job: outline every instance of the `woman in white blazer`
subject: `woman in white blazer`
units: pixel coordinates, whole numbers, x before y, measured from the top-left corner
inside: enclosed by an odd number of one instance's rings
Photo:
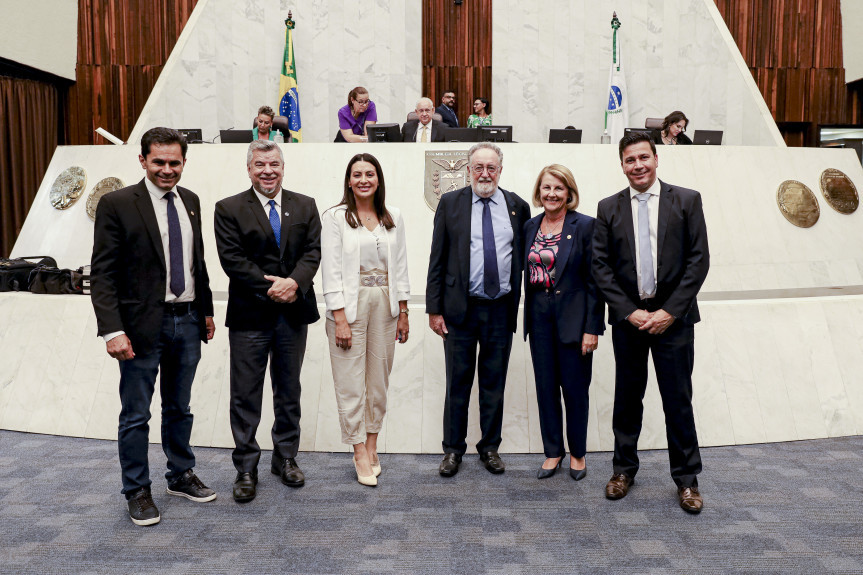
[[[354,446],[353,461],[359,483],[375,487],[381,471],[377,450],[377,438],[386,410],[386,396],[395,350],[395,341],[406,343],[409,331],[408,312],[409,286],[404,225],[399,209],[385,206],[385,185],[381,166],[374,156],[363,152],[350,159],[345,176],[343,198],[338,205],[327,210],[322,217],[322,284],[327,311],[326,328],[343,443]]]

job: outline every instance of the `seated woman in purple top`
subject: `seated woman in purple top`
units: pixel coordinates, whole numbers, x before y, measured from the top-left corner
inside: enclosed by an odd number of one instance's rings
[[[346,142],[367,142],[366,126],[376,123],[377,119],[375,104],[370,100],[368,92],[364,87],[356,87],[349,93],[347,105],[339,109],[338,116],[340,133]]]

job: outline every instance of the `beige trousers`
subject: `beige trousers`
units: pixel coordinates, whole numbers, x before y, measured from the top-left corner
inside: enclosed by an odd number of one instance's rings
[[[336,398],[343,443],[351,445],[365,442],[367,433],[379,433],[386,410],[388,383],[393,364],[398,319],[391,317],[388,287],[384,286],[367,287],[360,285],[356,320],[350,324],[352,335],[352,347],[347,350],[336,347],[335,330],[335,321],[327,318],[326,325]]]

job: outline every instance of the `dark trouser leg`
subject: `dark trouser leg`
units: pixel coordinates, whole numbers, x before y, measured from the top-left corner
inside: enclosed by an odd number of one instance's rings
[[[615,382],[615,395],[612,426],[615,439],[613,462],[614,473],[623,473],[634,478],[639,468],[637,445],[642,425],[643,407],[643,399],[646,388],[648,374],[647,363],[649,348],[648,338],[653,337],[645,332],[641,332],[625,320],[613,326],[612,333],[616,369]]]
[[[293,327],[280,315],[276,325],[270,353],[270,370],[273,392],[273,398],[275,419],[271,433],[275,451],[283,458],[295,458],[298,452],[300,437],[300,397],[301,391],[300,376],[307,340],[307,325]]]
[[[446,370],[446,395],[443,422],[443,449],[445,453],[465,454],[466,442],[468,410],[476,363],[477,333],[475,324],[469,319],[462,325],[447,325],[448,333],[444,343]]]
[[[163,450],[168,458],[168,471],[165,476],[169,482],[195,465],[195,458],[190,445],[190,439],[193,423],[193,416],[189,407],[192,385],[201,354],[201,344],[197,313],[193,312],[180,316],[164,316],[167,321],[170,317],[170,323],[163,332],[160,379],[160,388],[162,403],[161,430]]]
[[[508,324],[508,296],[490,303],[477,306],[477,314],[479,333],[478,375],[480,423],[482,436],[476,447],[479,453],[491,450],[497,450],[501,442],[502,420],[503,416],[505,383],[513,336]]]
[[[150,486],[148,455],[150,407],[155,386],[161,352],[161,342],[157,342],[155,349],[147,355],[137,355],[132,360],[118,361],[121,375],[119,389],[121,404],[118,431],[118,447],[122,476],[122,493],[127,494],[137,489]]]
[[[561,407],[560,378],[561,372],[559,362],[557,328],[552,297],[543,292],[525,295],[533,300],[531,324],[532,328],[529,338],[532,361],[534,372],[540,427],[545,456],[549,458],[562,457],[565,453],[563,438],[563,419]]]
[[[697,486],[697,474],[701,472],[702,467],[692,406],[692,385],[691,376],[694,364],[694,326],[675,322],[662,336],[652,336],[651,349],[664,411],[670,464],[672,478],[679,487],[688,487]]]
[[[255,438],[261,415],[262,398],[264,378],[272,336],[272,330],[260,331],[242,331],[229,329],[230,357],[230,423],[235,445],[232,455],[232,459],[237,471],[242,473],[255,471],[260,457],[260,448]]]
[[[581,341],[571,344],[558,344],[558,355],[560,359],[558,365],[566,410],[566,419],[567,439],[571,454],[578,459],[586,455],[586,440],[589,412],[589,388],[592,376],[592,366],[593,354],[582,355],[581,348]]]

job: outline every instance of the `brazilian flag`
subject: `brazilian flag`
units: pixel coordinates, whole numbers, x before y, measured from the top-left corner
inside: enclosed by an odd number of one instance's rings
[[[294,60],[292,34],[295,24],[290,17],[285,21],[286,27],[284,57],[279,86],[280,99],[279,108],[279,115],[287,117],[291,142],[302,142],[302,130],[299,105],[298,90],[298,85]]]

